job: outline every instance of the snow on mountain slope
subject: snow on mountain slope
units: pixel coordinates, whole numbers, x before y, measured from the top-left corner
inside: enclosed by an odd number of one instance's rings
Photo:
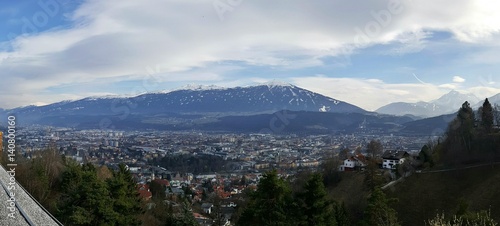
[[[43,106],[32,106],[7,110],[22,116],[27,121],[35,121],[39,118],[49,116],[82,115],[114,115],[120,117],[131,114],[139,115],[144,114],[149,115],[170,113],[181,114],[199,114],[214,113],[223,115],[267,113],[282,110],[307,111],[314,112],[361,113],[367,112],[354,105],[309,91],[290,84],[278,83],[274,82],[269,84],[262,84],[254,86],[227,88],[212,86],[189,85],[180,89],[164,92],[148,93],[133,97],[115,97],[111,96],[86,98],[74,101],[65,101]]]
[[[412,103],[398,102],[389,104],[382,107],[376,110],[376,112],[384,114],[399,115],[412,115],[424,117],[432,117],[441,115],[445,114],[449,114],[457,111],[465,101],[469,102],[473,105],[481,100],[478,97],[472,94],[466,94],[458,92],[453,90],[437,99],[429,102],[422,102]]]

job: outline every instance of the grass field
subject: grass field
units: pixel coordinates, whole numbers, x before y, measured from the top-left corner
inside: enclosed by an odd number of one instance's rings
[[[363,188],[364,180],[365,175],[361,172],[344,172],[340,174],[342,179],[334,188],[329,188],[329,193],[331,197],[335,200],[339,202],[343,202],[348,212],[351,216],[351,220],[354,224],[358,222],[358,220],[362,218],[363,212],[367,204],[367,198],[369,194],[367,190]]]
[[[493,218],[500,223],[500,165],[496,165],[445,172],[422,174],[415,174],[405,179],[406,180],[386,190],[389,197],[399,198],[399,202],[393,206],[398,212],[398,217],[403,225],[425,225],[425,220],[435,217],[437,213],[444,213],[448,216],[452,214],[456,213],[461,200],[466,202],[469,206],[469,210],[473,211],[482,210],[490,210]]]

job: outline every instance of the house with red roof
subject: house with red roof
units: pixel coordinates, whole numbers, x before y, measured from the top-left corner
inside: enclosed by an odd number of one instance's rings
[[[137,192],[138,190],[139,196],[140,198],[147,201],[147,200],[151,199],[152,195],[152,193],[151,193],[148,185],[146,184],[139,184],[137,187]]]

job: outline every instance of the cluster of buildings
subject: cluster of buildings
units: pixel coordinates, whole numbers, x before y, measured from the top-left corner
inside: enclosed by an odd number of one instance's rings
[[[410,153],[404,150],[385,150],[383,154],[375,157],[375,161],[379,168],[383,169],[392,170],[396,169],[398,165],[402,165],[407,161],[411,159],[416,159],[418,152],[412,152]],[[342,163],[339,167],[339,171],[350,171],[363,170],[368,164],[368,158],[363,154],[356,154],[348,157],[344,159],[341,163]]]
[[[349,154],[338,168],[342,171],[350,171],[367,166],[367,160],[365,152],[367,144],[372,140],[379,140],[386,150],[400,150],[395,152],[387,151],[381,157],[381,167],[391,169],[402,163],[407,155],[417,152],[429,139],[424,137],[358,135],[354,134],[305,136],[258,134],[232,134],[188,132],[75,130],[66,128],[32,127],[18,130],[18,148],[25,157],[32,158],[35,153],[48,147],[57,147],[67,158],[71,158],[78,162],[105,165],[111,168],[115,167],[120,163],[125,163],[138,182],[138,191],[145,200],[153,197],[148,184],[154,182],[163,185],[166,196],[189,196],[192,201],[201,204],[200,214],[211,214],[213,203],[207,201],[207,193],[215,194],[227,203],[223,203],[225,212],[228,217],[237,200],[230,199],[239,195],[244,189],[255,188],[262,173],[270,169],[278,169],[282,175],[291,175],[304,168],[316,168],[327,159],[338,158],[341,150],[350,150]],[[207,156],[216,156],[224,160],[227,166],[223,172],[208,172],[200,173],[172,171],[168,165],[153,165],[154,160],[176,155]]]
[[[24,156],[30,157],[36,151],[52,146],[61,148],[63,154],[80,162],[89,162],[97,164],[113,164],[120,163],[140,165],[146,165],[153,160],[170,155],[208,155],[217,156],[231,162],[229,170],[236,172],[252,170],[261,171],[272,168],[293,169],[308,167],[317,167],[323,159],[338,155],[340,150],[347,149],[354,153],[361,153],[370,141],[376,139],[380,141],[386,150],[404,150],[410,153],[417,151],[427,142],[429,138],[396,136],[385,136],[379,137],[372,135],[327,135],[300,137],[293,135],[247,134],[229,134],[186,132],[162,132],[126,131],[75,130],[64,128],[36,127],[19,131],[19,136],[22,140],[17,142]]]

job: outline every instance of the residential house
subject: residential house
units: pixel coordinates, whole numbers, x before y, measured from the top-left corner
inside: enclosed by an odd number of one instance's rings
[[[193,213],[193,215],[195,219],[200,226],[212,226],[213,224],[213,220],[198,213]]]
[[[151,193],[148,185],[146,184],[138,184],[137,186],[138,194],[139,192],[139,197],[144,200],[148,200],[151,199],[152,195],[152,193]]]
[[[384,154],[382,156],[383,160],[382,167],[385,169],[395,169],[397,165],[403,164],[405,161],[409,156],[409,155],[406,151],[388,150],[384,152]]]
[[[224,224],[222,224],[226,226],[231,225],[230,220],[236,211],[235,212],[235,208],[231,207],[221,207],[220,211],[224,216]]]
[[[211,214],[213,206],[213,204],[211,203],[203,203],[201,206],[201,207],[204,212],[204,213],[209,214]]]
[[[361,169],[365,167],[366,167],[367,163],[366,157],[365,156],[361,154],[357,154],[357,155],[349,157],[348,158],[344,160],[343,164],[339,166],[339,171],[353,171],[356,169]]]
[[[355,167],[355,162],[354,158],[350,157],[344,160],[342,165],[340,165],[339,170],[340,171],[353,171]]]
[[[167,190],[167,196],[171,196],[173,195],[183,197],[185,196],[185,193],[183,189],[179,187],[169,187]]]

